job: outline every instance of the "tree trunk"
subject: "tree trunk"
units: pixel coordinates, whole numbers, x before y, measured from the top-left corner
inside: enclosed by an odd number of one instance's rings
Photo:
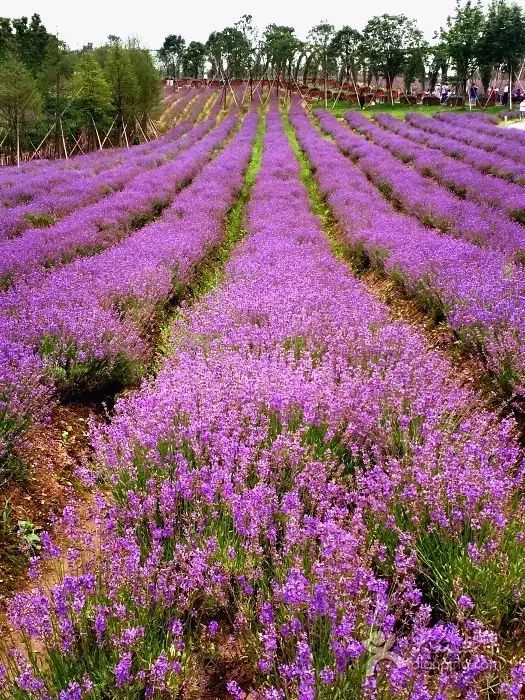
[[[17,167],[21,166],[20,165],[20,134],[19,119],[17,116],[16,121],[16,159]]]
[[[303,71],[303,85],[307,85],[307,81],[311,62],[312,58],[312,56],[311,55],[306,57],[306,59]]]

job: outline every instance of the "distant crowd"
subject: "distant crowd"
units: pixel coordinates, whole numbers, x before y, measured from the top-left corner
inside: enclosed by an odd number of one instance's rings
[[[457,95],[454,88],[444,82],[436,85],[434,90],[431,94],[439,98],[441,104],[445,104]],[[505,105],[509,105],[510,86],[507,82],[502,91],[497,87],[491,88],[487,97],[494,95],[495,104]],[[470,103],[478,104],[480,96],[477,85],[473,81],[468,90],[468,96]],[[525,94],[520,86],[517,89],[512,91],[512,98],[513,102],[518,103],[525,99]]]

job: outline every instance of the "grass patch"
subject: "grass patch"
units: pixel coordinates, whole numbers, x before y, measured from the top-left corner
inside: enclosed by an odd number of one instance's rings
[[[366,108],[361,110],[357,103],[339,102],[334,106],[333,101],[328,100],[328,111],[337,116],[341,116],[346,112],[350,110],[361,111],[363,115],[369,118],[373,118],[376,113],[388,113],[392,116],[402,120],[407,112],[414,112],[421,115],[430,117],[439,112],[449,113],[470,113],[469,107],[443,107],[439,105],[434,106],[403,104],[397,103],[393,105],[387,103],[367,106]],[[481,112],[486,114],[495,115],[502,110],[502,106],[493,106],[485,109],[473,108],[471,112]],[[324,100],[320,100],[312,105],[312,109],[320,108],[325,110],[325,105]]]
[[[173,285],[173,292],[170,307],[166,312],[166,322],[160,327],[159,349],[154,365],[158,366],[160,359],[169,352],[169,328],[178,307],[183,300],[193,303],[216,287],[224,275],[224,267],[235,245],[243,239],[247,232],[244,219],[246,206],[250,198],[252,188],[261,164],[264,143],[265,119],[260,119],[250,161],[247,168],[243,186],[234,204],[226,218],[223,241],[218,245],[212,248],[202,260],[198,262],[194,268],[191,281],[187,284],[181,284],[175,279]]]
[[[55,216],[51,214],[41,212],[43,213],[29,213],[25,214],[24,218],[27,223],[31,226],[35,228],[44,228],[49,227],[56,223],[57,220]]]
[[[246,173],[243,187],[234,205],[227,216],[223,241],[213,252],[210,259],[206,259],[197,265],[195,275],[196,279],[192,287],[192,298],[198,298],[215,288],[224,275],[224,266],[227,261],[234,246],[244,238],[247,233],[245,226],[245,210],[251,195],[251,191],[261,164],[263,151],[265,127],[265,120],[261,119],[259,123],[251,157]]]
[[[307,190],[312,212],[321,220],[324,230],[327,235],[333,253],[338,259],[348,263],[350,252],[350,246],[343,239],[338,230],[337,223],[328,204],[315,179],[308,159],[301,147],[287,113],[282,113],[285,132],[300,166],[300,178]]]

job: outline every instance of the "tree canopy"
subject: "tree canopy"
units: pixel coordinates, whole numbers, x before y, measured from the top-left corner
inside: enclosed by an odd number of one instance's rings
[[[161,81],[159,71],[150,52],[142,48],[136,40],[124,43],[117,35],[110,35],[106,44],[95,48],[90,43],[79,51],[71,51],[63,42],[47,31],[36,13],[29,21],[26,17],[12,19],[0,18],[0,100],[0,127],[4,144],[14,161],[24,152],[52,134],[52,154],[60,156],[68,155],[68,147],[78,146],[82,141],[84,148],[98,148],[105,139],[108,144],[118,145],[123,139],[128,143],[146,132],[148,119],[156,114],[161,102]],[[186,47],[184,42],[179,48],[181,58]],[[167,43],[174,50],[176,42]]]

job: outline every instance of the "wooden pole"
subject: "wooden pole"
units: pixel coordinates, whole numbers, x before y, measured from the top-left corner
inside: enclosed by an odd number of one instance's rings
[[[140,125],[140,120],[137,119],[136,122],[146,142],[150,141],[149,140],[144,131],[141,124]]]
[[[16,149],[17,167],[20,167],[20,142],[19,125],[19,121],[17,117],[16,126]]]
[[[93,116],[90,111],[90,114],[95,131],[98,140],[99,146],[99,150],[102,150],[103,147],[101,142],[99,133],[95,122]]]
[[[71,156],[76,148],[78,147],[78,148],[83,155],[85,153],[84,152],[80,145],[80,138],[81,140],[83,134],[81,133],[79,137],[75,139],[75,137],[70,130],[71,137],[75,140],[72,148],[69,155]]]
[[[149,116],[148,118],[148,122],[156,138],[158,138],[158,133],[153,122]]]
[[[60,125],[62,138],[62,142],[64,150],[64,152],[66,160],[68,160],[68,155],[67,151],[66,144],[63,127],[62,120],[60,117]]]
[[[109,136],[114,125],[116,121],[116,118],[115,118],[112,123],[109,129],[102,142],[101,148],[102,146],[102,149],[104,145],[109,138]]]
[[[53,124],[53,125],[48,131],[35,150],[29,160],[30,161],[32,160],[40,149],[43,144],[48,137],[55,128],[57,124]]]
[[[328,80],[327,69],[327,52],[326,45],[325,43],[324,54],[324,62],[323,66],[324,72],[324,82],[325,104],[325,109],[329,108],[328,107],[327,93],[328,89],[327,80]]]
[[[227,82],[228,82],[228,86],[232,95],[234,102],[237,108],[238,110],[239,108],[239,106],[237,102],[236,96],[230,81],[229,80],[228,76],[226,76]]]
[[[129,150],[129,145],[126,128],[126,123],[125,125],[124,121],[122,117],[123,131],[124,136],[125,138],[126,146]]]

